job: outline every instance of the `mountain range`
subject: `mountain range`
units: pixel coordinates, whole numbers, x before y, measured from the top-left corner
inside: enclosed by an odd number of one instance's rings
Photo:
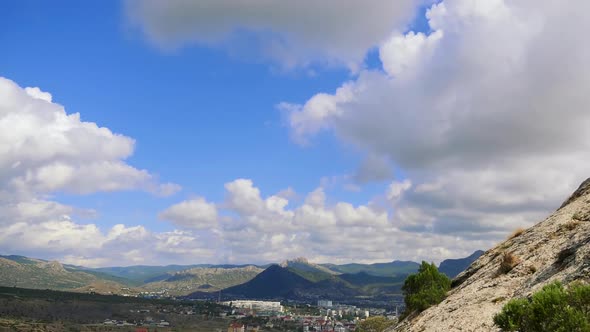
[[[27,288],[67,290],[75,290],[93,285],[103,285],[104,288],[113,287],[119,289],[137,285],[131,280],[89,269],[82,268],[71,265],[64,265],[56,261],[49,261],[25,257],[23,256],[9,255],[11,256],[0,256],[0,285]]]
[[[302,258],[284,261],[280,264],[258,265],[221,265],[203,264],[189,265],[143,266],[88,268],[21,256],[0,256],[0,285],[32,288],[135,295],[142,293],[154,295],[175,296],[187,296],[199,298],[215,298],[221,294],[226,298],[265,298],[310,300],[324,298],[339,299],[362,298],[384,298],[399,297],[402,283],[408,275],[417,271],[419,264],[411,261],[395,261],[388,263],[364,264],[316,264]],[[463,259],[442,261],[441,268],[450,276],[467,267],[481,253],[477,252]]]
[[[405,279],[408,275],[417,271],[419,267],[419,263],[408,261],[394,261],[390,263],[364,264],[347,264],[343,265],[327,264],[320,265],[311,263],[302,257],[294,260],[284,262],[279,265],[272,265],[249,281],[242,284],[224,289],[218,296],[229,299],[234,298],[267,299],[286,299],[308,301],[323,299],[358,301],[369,298],[376,300],[388,301],[394,299],[401,299],[401,288]],[[484,252],[478,250],[466,258],[441,261],[441,270],[452,278],[463,270]],[[198,291],[189,295],[190,298],[214,298],[213,294]]]

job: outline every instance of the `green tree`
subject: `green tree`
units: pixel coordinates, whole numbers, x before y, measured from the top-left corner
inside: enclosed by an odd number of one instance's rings
[[[514,299],[508,302],[494,318],[494,323],[504,331],[537,332],[590,332],[590,292],[590,286],[573,283],[567,291],[560,282],[555,282],[544,287],[541,291],[537,292],[529,299]]]
[[[375,317],[370,317],[359,323],[356,328],[354,332],[381,332],[390,327],[395,325],[395,321],[390,320],[385,317],[381,316],[373,316]]]
[[[447,291],[450,289],[451,281],[445,274],[439,272],[434,263],[428,263],[423,261],[419,269],[418,273],[408,276],[403,285],[402,290],[405,297],[406,310],[404,316],[414,312],[420,312],[435,304],[440,303],[446,296]]]

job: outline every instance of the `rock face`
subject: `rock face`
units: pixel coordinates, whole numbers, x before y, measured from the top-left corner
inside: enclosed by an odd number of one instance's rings
[[[243,267],[223,268],[213,267],[209,268],[201,267],[188,269],[183,271],[177,272],[163,280],[145,284],[140,288],[150,291],[159,291],[166,290],[168,294],[176,296],[189,294],[198,290],[214,292],[228,287],[235,286],[249,281],[264,270],[255,266],[245,266]]]
[[[576,280],[590,282],[590,214],[590,179],[587,179],[580,187],[557,211],[543,221],[487,251],[468,268],[453,280],[453,288],[443,302],[426,310],[417,316],[403,322],[388,331],[500,331],[494,326],[493,317],[511,299],[517,297],[526,297],[539,290],[545,285],[554,281],[560,281],[566,284]],[[505,258],[512,263],[502,269],[502,262]]]
[[[14,255],[12,256],[0,256],[0,286],[16,286],[26,288],[64,290],[73,291],[93,288],[97,292],[101,292],[103,288],[95,287],[92,285],[109,285],[109,290],[103,293],[108,293],[113,289],[117,289],[119,293],[122,288],[127,288],[127,286],[116,281],[124,281],[114,277],[76,268],[71,266],[65,266],[56,261],[45,261],[37,259]]]

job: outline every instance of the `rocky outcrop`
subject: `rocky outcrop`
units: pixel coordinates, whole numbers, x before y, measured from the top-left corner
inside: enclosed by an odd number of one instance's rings
[[[453,280],[453,287],[444,302],[430,308],[418,315],[401,323],[389,331],[498,331],[493,322],[493,316],[511,299],[517,297],[526,297],[539,290],[545,285],[554,281],[560,281],[566,284],[578,280],[586,282],[590,281],[590,179],[588,179],[564,203],[557,211],[543,221],[487,251],[468,268]]]
[[[62,273],[67,273],[67,272],[63,265],[57,261],[50,261],[48,262],[41,262],[37,264],[37,266],[50,272],[59,274]]]
[[[560,209],[568,205],[575,200],[590,193],[590,178],[588,178],[588,179],[584,181],[574,193],[561,205]]]

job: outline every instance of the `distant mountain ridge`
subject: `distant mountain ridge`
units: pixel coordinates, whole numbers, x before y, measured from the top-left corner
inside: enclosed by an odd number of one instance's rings
[[[161,280],[146,283],[141,288],[147,291],[158,291],[166,289],[169,295],[185,295],[197,290],[210,292],[219,290],[244,283],[256,277],[263,269],[253,265],[241,267],[229,267],[225,268],[219,267],[201,267],[193,268],[161,276],[162,277],[168,277]]]
[[[361,297],[400,296],[400,289],[407,275],[417,271],[419,264],[411,261],[394,261],[387,263],[363,264],[354,263],[341,265],[331,264],[315,264],[302,257],[283,261],[279,264],[258,265],[206,264],[155,266],[142,265],[123,267],[90,268],[64,264],[57,262],[14,255],[0,256],[0,285],[13,286],[15,282],[22,287],[63,290],[72,290],[84,292],[93,291],[101,293],[132,293],[149,292],[171,296],[182,296],[195,293],[207,297],[207,293],[214,293],[221,290],[223,294],[234,294],[240,297],[263,297],[280,298],[291,297],[301,299]],[[460,269],[462,261],[465,267],[472,261],[470,257],[441,263],[441,269],[450,263],[454,269]],[[268,288],[275,291],[263,290],[261,284]],[[267,278],[265,282],[259,284],[260,278]],[[281,286],[273,289],[274,283]],[[276,276],[271,279],[268,274]]]
[[[209,267],[212,265],[206,264],[198,264],[196,265],[178,265],[156,266],[140,265],[124,267],[113,267],[91,268],[84,268],[86,269],[101,272],[115,276],[143,283],[158,280],[163,276],[171,274],[175,272],[181,271],[197,267]]]
[[[243,284],[224,289],[223,293],[230,296],[252,298],[274,298],[285,297],[291,293],[296,289],[309,287],[314,283],[289,269],[278,265],[272,265],[266,269],[251,280]]]
[[[87,286],[91,284],[98,285],[109,285],[109,287],[120,289],[130,286],[129,280],[124,279],[94,271],[83,270],[71,265],[64,265],[56,261],[48,261],[21,256],[11,255],[9,256],[0,256],[0,285],[30,288],[64,290],[70,290]]]
[[[464,258],[454,259],[447,259],[441,262],[439,266],[439,271],[445,274],[452,279],[465,270],[476,260],[485,252],[481,250],[478,250],[469,256]]]
[[[371,275],[378,276],[407,275],[406,274],[417,273],[420,264],[412,261],[396,261],[398,260],[386,263],[381,263],[365,264],[353,263],[340,265],[332,264],[323,264],[321,265],[335,272],[342,273],[355,273],[364,272]]]
[[[352,274],[345,273],[339,274],[326,268],[310,263],[303,259],[297,259],[289,261],[285,261],[280,265],[272,265],[246,283],[221,290],[219,295],[226,299],[238,299],[242,298],[259,299],[270,299],[281,300],[286,299],[311,301],[324,298],[336,300],[349,300],[382,297],[401,297],[401,286],[407,275],[399,277],[392,277],[376,276],[363,272]],[[215,298],[216,294],[200,291],[188,295],[189,298]]]

